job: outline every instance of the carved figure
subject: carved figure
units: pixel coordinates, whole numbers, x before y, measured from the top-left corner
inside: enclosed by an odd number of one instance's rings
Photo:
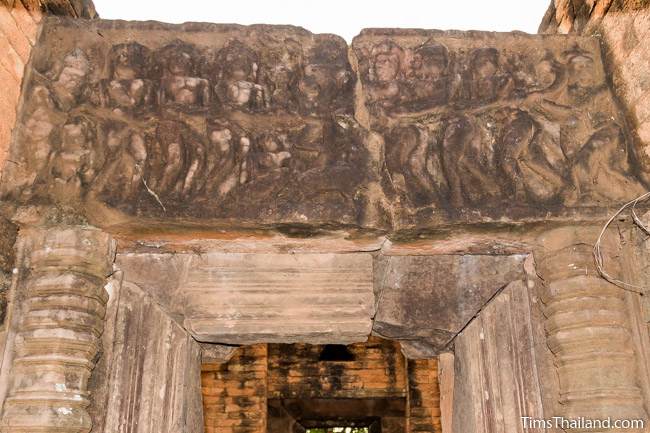
[[[458,116],[447,121],[442,142],[442,161],[449,184],[450,195],[449,200],[452,205],[459,206],[484,202],[499,196],[500,190],[497,179],[495,178],[494,149],[485,145],[478,119],[467,116]]]
[[[347,97],[347,92],[351,90],[352,76],[345,54],[346,52],[336,40],[327,40],[313,46],[306,60],[307,62],[303,69],[301,78],[298,84],[300,105],[304,112],[308,113],[326,110],[331,110],[333,106],[340,105],[333,103],[338,99],[343,99]]]
[[[469,99],[475,103],[487,103],[495,101],[503,97],[507,86],[510,82],[510,77],[500,66],[500,56],[498,51],[494,48],[479,48],[472,51],[470,55],[469,66],[469,74],[466,85],[469,87]]]
[[[34,174],[42,172],[48,163],[52,148],[52,134],[55,129],[55,126],[59,121],[54,101],[48,88],[39,84],[31,92],[30,100],[34,102],[34,109],[26,115],[24,123],[24,128],[21,128],[20,133],[25,143],[26,148],[25,157],[27,162]]]
[[[302,48],[298,42],[289,38],[282,41],[280,50],[268,49],[262,51],[262,64],[258,73],[259,81],[263,87],[264,94],[267,95],[269,108],[280,108],[291,111],[296,111],[297,106],[297,101],[296,88],[303,62]]]
[[[90,63],[85,53],[80,48],[76,48],[66,55],[63,60],[61,65],[56,65],[47,75],[52,76],[51,87],[54,96],[60,108],[64,111],[70,110],[77,102],[86,86],[90,69]]]
[[[161,82],[160,99],[161,105],[171,104],[191,110],[210,106],[210,86],[207,80],[198,76],[199,68],[197,62],[200,57],[195,48],[188,44],[178,40],[163,48],[156,54],[161,72]]]
[[[371,54],[371,67],[369,73],[370,88],[368,90],[369,102],[385,109],[393,106],[398,103],[400,88],[398,82],[403,65],[404,59],[404,53],[403,49],[391,41],[384,41],[373,47]]]
[[[448,101],[449,85],[448,72],[449,60],[449,56],[447,48],[441,44],[433,43],[428,43],[418,47],[414,50],[410,60],[407,99],[408,97],[408,108],[416,111],[425,109],[444,104]]]
[[[49,170],[54,180],[73,186],[75,190],[79,190],[82,184],[91,184],[103,162],[103,157],[98,150],[94,126],[87,118],[79,117],[69,120],[61,129],[61,140],[58,150],[53,153]]]
[[[621,130],[616,124],[609,123],[596,132],[576,155],[576,160],[571,171],[571,175],[575,189],[569,197],[569,201],[575,202],[587,198],[603,203],[617,202],[624,201],[630,197],[637,197],[646,192],[646,188],[631,175],[627,152]]]
[[[509,195],[514,194],[514,198],[521,203],[529,201],[546,202],[557,197],[566,183],[566,179],[562,175],[567,173],[568,165],[559,145],[559,137],[553,137],[525,111],[516,110],[505,120],[506,124],[500,138],[497,153],[498,165],[506,178],[504,192]]]
[[[120,114],[132,113],[136,111],[149,109],[155,98],[155,87],[153,82],[148,78],[150,70],[151,54],[149,49],[135,42],[120,44],[112,47],[109,54],[110,70],[110,79],[104,81],[102,88],[102,105],[112,107],[114,111]]]
[[[417,207],[429,206],[441,198],[441,194],[448,188],[443,175],[439,155],[439,144],[437,140],[435,128],[440,125],[432,125],[427,128],[408,126],[397,128],[392,131],[386,144],[386,164],[392,185],[400,195],[407,197],[411,205]]]
[[[134,199],[140,190],[144,188],[143,177],[146,167],[148,154],[147,149],[147,137],[141,133],[133,130],[123,124],[117,124],[112,127],[106,137],[107,147],[112,156],[96,179],[92,187],[93,194],[105,197],[107,201],[116,203]]]
[[[267,104],[263,87],[257,83],[259,63],[257,54],[238,40],[234,39],[230,41],[221,49],[217,55],[218,64],[221,69],[218,78],[218,82],[215,90],[223,102],[240,107],[247,108],[252,110],[266,108]]]
[[[209,195],[226,196],[235,186],[248,182],[248,172],[247,161],[250,148],[250,140],[243,131],[231,125],[215,123],[209,126],[208,134],[210,145],[206,167],[207,179],[206,190]],[[236,131],[236,136],[231,130]]]

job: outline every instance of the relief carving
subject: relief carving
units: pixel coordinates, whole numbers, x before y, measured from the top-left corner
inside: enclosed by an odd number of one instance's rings
[[[347,47],[341,39],[331,36],[314,36],[302,30],[266,27],[252,33],[223,26],[206,45],[185,39],[163,38],[125,41],[116,29],[108,39],[84,38],[69,29],[59,28],[63,40],[36,55],[37,72],[28,87],[35,105],[28,103],[21,124],[22,133],[15,156],[19,166],[7,170],[11,183],[3,186],[3,197],[61,204],[98,204],[130,215],[198,217],[202,218],[261,217],[280,222],[304,222],[306,216],[356,225],[363,216],[362,204],[367,155],[363,142],[365,134],[351,117],[353,77],[347,58]],[[318,210],[297,202],[302,198],[320,203]]]
[[[597,46],[590,40],[576,39],[569,44],[548,38],[531,38],[523,45],[523,38],[513,35],[466,34],[462,42],[454,32],[366,30],[353,43],[371,127],[385,137],[384,191],[399,204],[398,214],[414,223],[426,222],[441,208],[456,216],[476,209],[486,216],[502,215],[505,209],[543,208],[547,210],[577,207],[597,207],[634,198],[646,190],[635,163],[635,156],[628,151],[623,124],[605,80]]]
[[[152,64],[152,53],[147,47],[135,42],[114,45],[110,51],[108,57],[110,68],[109,74],[110,78],[101,82],[100,104],[112,108],[116,113],[126,115],[133,115],[150,108],[156,97],[157,90],[154,82],[148,78],[151,74]]]
[[[223,103],[247,108],[251,110],[266,108],[265,90],[258,82],[259,59],[256,53],[236,39],[231,41],[217,53],[217,66],[219,70],[215,87],[216,94]]]
[[[647,189],[606,81],[597,43],[589,39],[562,39],[514,34],[461,33],[414,30],[367,30],[355,39],[350,55],[357,71],[353,71],[345,43],[339,38],[279,26],[197,26],[196,34],[154,24],[155,38],[147,27],[131,29],[139,42],[124,39],[122,30],[134,24],[98,22],[87,28],[74,28],[53,20],[46,40],[34,54],[35,73],[31,75],[11,157],[15,163],[3,171],[2,198],[24,202],[70,204],[117,211],[129,217],[259,220],[274,223],[302,224],[314,217],[319,223],[360,225],[375,228],[433,226],[458,220],[531,219],[600,212],[612,204],[634,198]],[[85,38],[95,30],[100,28],[104,38]]]
[[[156,55],[161,76],[160,105],[172,104],[189,109],[196,109],[210,106],[210,84],[207,80],[198,76],[200,54],[195,46],[180,41],[175,42],[162,48]]]

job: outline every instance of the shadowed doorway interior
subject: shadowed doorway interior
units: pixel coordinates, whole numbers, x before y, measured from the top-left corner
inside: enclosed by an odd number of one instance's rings
[[[437,377],[437,359],[423,360],[406,360],[398,342],[372,337],[366,342],[348,345],[272,344],[260,344],[240,347],[229,361],[218,364],[204,364],[202,376],[205,433],[257,433],[264,430],[268,433],[403,433],[417,427],[419,431],[439,431],[439,393]]]

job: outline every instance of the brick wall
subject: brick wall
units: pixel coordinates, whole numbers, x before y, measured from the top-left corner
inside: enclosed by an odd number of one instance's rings
[[[94,19],[97,15],[92,2],[88,0],[0,0],[0,174],[5,164],[10,143],[12,130],[16,119],[16,112],[19,100],[22,79],[32,48],[36,42],[40,22],[45,15],[50,14]]]
[[[340,400],[351,407],[357,402],[365,402],[368,412],[378,410],[377,402],[384,399],[387,410],[381,414],[383,432],[441,432],[437,360],[405,360],[398,343],[371,337],[367,343],[350,345],[346,348],[355,359],[344,361],[320,360],[325,346],[298,344],[273,344],[241,347],[229,362],[222,364],[203,364],[202,378],[205,433],[267,433],[267,402],[302,402],[313,409],[313,405],[330,405]],[[284,420],[273,416],[274,423],[282,426],[283,431],[295,424],[288,415]],[[400,401],[405,402],[401,418],[394,413]],[[281,404],[274,411],[284,411]],[[302,431],[300,427],[289,430]]]
[[[407,424],[409,433],[424,432],[441,432],[440,393],[438,378],[438,359],[427,359],[425,360],[409,360],[407,365],[408,383],[408,420]]]
[[[4,166],[9,146],[12,131],[16,117],[16,109],[18,104],[23,73],[38,32],[38,25],[43,16],[40,10],[28,11],[21,1],[17,1],[11,8],[7,5],[0,6],[0,111],[1,115],[0,122],[0,170]]]
[[[291,345],[274,344],[269,346],[269,398],[323,397],[334,398],[359,398],[404,397],[406,388],[404,356],[400,352],[398,343],[371,337],[368,343],[349,345],[348,349],[354,357],[354,361],[318,361],[324,346],[303,345],[299,344]]]
[[[267,344],[251,345],[238,350],[229,362],[221,364],[204,364],[202,370],[202,391],[203,397],[205,433],[262,433],[266,431],[267,392]]]

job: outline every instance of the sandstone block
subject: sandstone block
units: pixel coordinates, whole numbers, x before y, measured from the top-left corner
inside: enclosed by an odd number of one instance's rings
[[[210,254],[194,258],[180,287],[186,307],[184,326],[200,341],[234,344],[249,344],[257,342],[274,342],[347,343],[364,341],[370,333],[374,304],[372,288],[372,257],[367,254],[346,254],[342,255],[322,254],[290,255],[282,254]]]
[[[453,339],[499,290],[511,282],[523,278],[523,262],[525,255],[501,256],[440,255],[436,256],[381,256],[375,260],[375,291],[378,304],[372,332],[387,338],[402,340],[403,350],[409,358],[426,358],[434,356],[449,344]]]

